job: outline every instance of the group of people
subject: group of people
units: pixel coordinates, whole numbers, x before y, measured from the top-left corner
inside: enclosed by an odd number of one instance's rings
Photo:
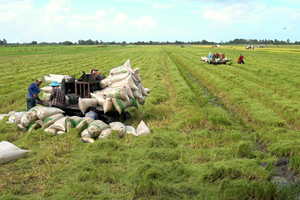
[[[220,58],[220,54],[217,52],[216,52],[212,55],[209,51],[208,57],[207,57],[209,60],[216,61],[214,60]],[[245,64],[244,60],[245,58],[241,53],[240,55],[237,62],[239,63],[237,64]]]
[[[49,86],[53,86],[52,87],[50,98],[50,101],[51,107],[54,107],[62,109],[65,107],[66,101],[66,97],[64,91],[60,89],[60,85],[57,81],[53,81]],[[38,94],[40,93],[40,89],[39,86],[43,83],[43,79],[41,78],[37,78],[36,82],[30,84],[29,88],[28,89],[28,93],[26,101],[27,101],[27,111],[36,106],[36,102],[39,101],[42,103],[43,101],[39,98]],[[98,116],[96,112],[96,108],[94,107],[90,107],[89,110],[90,111],[85,114],[86,117],[90,117],[97,121],[98,117]]]

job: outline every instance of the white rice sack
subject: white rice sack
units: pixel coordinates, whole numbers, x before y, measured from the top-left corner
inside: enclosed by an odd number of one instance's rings
[[[146,96],[141,97],[143,98],[139,98],[137,99],[139,104],[142,105],[144,105],[146,100]]]
[[[148,95],[150,93],[150,89],[148,88],[144,88]]]
[[[40,90],[47,93],[51,93],[52,87],[53,86],[45,86],[40,89]]]
[[[78,122],[78,121],[82,119],[81,117],[77,116],[71,116],[70,119],[71,122],[73,127],[76,127],[76,125]]]
[[[127,78],[121,81],[117,82],[111,84],[110,87],[113,88],[124,87],[122,86],[127,85],[132,89],[138,89],[137,85],[135,84],[131,76],[128,76]]]
[[[67,132],[59,130],[57,131],[57,135],[65,134]]]
[[[4,117],[9,116],[11,115],[9,114],[0,114],[0,121],[3,120]]]
[[[64,111],[58,108],[52,107],[43,107],[37,110],[37,116],[39,119],[44,121],[47,118],[53,115],[61,113],[64,113]]]
[[[139,72],[139,68],[135,68],[137,69],[134,69],[134,74],[138,81],[139,80],[141,83],[141,80]]]
[[[95,93],[90,93],[91,97],[96,100],[98,105],[103,105],[103,104],[105,100],[103,96],[103,94],[99,93],[101,94]]]
[[[51,91],[50,93],[48,92],[43,92],[43,94],[41,98],[41,100],[48,101],[50,101]]]
[[[87,129],[84,129],[81,133],[81,137],[84,138],[92,138],[91,134],[89,133]]]
[[[126,132],[125,125],[123,123],[119,122],[113,122],[109,124],[111,128],[111,130],[114,130],[118,131],[118,136],[122,138],[123,137],[125,136]]]
[[[25,127],[27,128],[30,124],[34,122],[36,120],[31,120],[27,119],[26,114],[22,116],[21,121],[20,123]]]
[[[17,127],[21,130],[19,131],[23,132],[27,131],[27,127],[25,127],[25,126],[21,124],[17,124]]]
[[[95,138],[99,136],[102,130],[107,129],[105,128],[109,128],[109,125],[105,123],[101,120],[94,120],[88,127],[87,129],[92,138]]]
[[[86,137],[82,137],[80,140],[84,143],[94,143],[94,139]]]
[[[3,165],[15,160],[25,157],[30,151],[28,150],[24,150],[19,148],[11,143],[6,141],[2,141],[1,143],[0,141],[0,165]]]
[[[102,89],[103,88],[109,87],[112,83],[111,77],[108,77],[100,81],[100,85]]]
[[[150,134],[150,130],[144,122],[143,119],[138,126],[137,129],[137,134],[138,136]]]
[[[100,90],[98,94],[102,92],[103,96],[106,98],[117,98],[125,100],[129,100],[129,98],[127,92],[126,86],[124,86],[120,88],[107,88],[101,91]]]
[[[135,90],[132,90],[132,91],[134,98],[140,99],[138,98],[143,98],[143,96],[139,89]]]
[[[58,120],[64,117],[65,116],[61,113],[60,113],[53,115],[49,117],[44,120],[42,125],[42,129],[44,129],[48,127]]]
[[[127,94],[129,98],[134,98],[131,88],[127,85],[126,84]]]
[[[143,83],[139,83],[138,86],[140,93],[144,96],[148,96],[148,95],[145,89],[142,84]]]
[[[135,136],[138,136],[134,127],[132,126],[125,126],[125,130],[126,134],[131,134]]]
[[[56,121],[51,125],[50,124],[49,128],[53,128],[61,131],[66,131],[66,121],[65,123],[66,117],[64,117]]]
[[[89,117],[84,117],[78,121],[76,125],[76,129],[79,130],[83,130],[87,128],[87,127],[95,120]]]
[[[102,130],[100,134],[97,138],[99,140],[100,139],[104,139],[109,137],[111,133],[111,128],[107,128],[103,130]]]
[[[33,121],[38,120],[37,113],[37,112],[39,109],[43,109],[45,107],[41,106],[36,106],[32,108],[26,113],[26,118],[31,121]]]
[[[62,82],[62,78],[60,77],[54,77],[44,76],[45,82],[48,87],[53,81],[57,81],[60,85]]]
[[[92,106],[97,106],[97,100],[93,98],[79,98],[78,102],[78,106],[80,110],[83,114],[85,114],[89,107]]]
[[[137,85],[141,82],[135,77],[135,75],[134,74],[131,74],[131,77],[132,79],[136,86]]]
[[[69,116],[66,116],[65,122],[66,124],[66,132],[69,133],[70,132],[73,127],[74,129],[74,126],[72,124]]]
[[[104,113],[111,111],[114,109],[114,106],[111,98],[106,98],[103,104],[103,107]]]
[[[131,67],[129,58],[123,65],[116,68],[111,69],[110,71],[110,75],[113,76],[118,74],[127,73],[134,73],[134,72]]]
[[[35,122],[35,123],[30,124],[28,128],[28,132],[32,132],[31,131],[39,129],[41,126],[40,127],[39,123]]]
[[[44,131],[52,135],[56,135],[58,130],[57,129],[48,127],[49,128],[45,128]]]
[[[130,99],[127,101],[121,99],[113,98],[112,97],[112,101],[114,106],[119,113],[120,115],[122,111],[123,110],[127,107],[132,106],[134,106],[139,109],[139,104],[137,100],[135,99]]]
[[[9,115],[8,123],[20,124],[21,122],[22,117],[27,114],[25,113],[27,112],[17,112],[15,113],[10,116]]]

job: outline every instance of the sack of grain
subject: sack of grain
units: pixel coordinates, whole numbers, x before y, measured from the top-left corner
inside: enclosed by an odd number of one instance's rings
[[[138,126],[137,129],[137,134],[138,136],[150,134],[150,130],[144,122],[143,119]]]
[[[70,119],[71,123],[73,127],[76,127],[76,125],[78,122],[78,121],[82,119],[81,117],[77,116],[71,116]]]
[[[43,94],[41,98],[41,100],[46,101],[50,101],[50,99],[51,93],[45,92],[43,92]]]
[[[48,127],[49,128],[45,128],[44,131],[52,135],[56,135],[58,130],[57,129]]]
[[[136,89],[132,90],[132,91],[134,98],[139,99],[139,98],[143,98],[143,96],[139,89],[135,90]]]
[[[114,88],[123,87],[124,85],[128,85],[131,89],[138,89],[137,85],[135,84],[131,76],[128,76],[127,78],[118,82],[113,83],[109,86],[112,88]]]
[[[53,128],[59,131],[59,130],[64,131],[66,131],[66,121],[65,123],[66,117],[61,118],[59,119],[49,126],[49,128]]]
[[[7,141],[4,141],[0,142],[0,165],[3,165],[21,158],[25,157],[30,151],[28,150],[24,150],[19,148],[11,143]]]
[[[74,129],[74,126],[72,124],[69,116],[66,116],[65,122],[66,124],[66,132],[69,133],[70,132],[73,127]]]
[[[36,106],[32,108],[26,113],[26,118],[31,121],[33,121],[38,120],[37,113],[37,112],[39,109],[43,109],[45,107],[41,106]]]
[[[78,106],[80,110],[83,114],[85,114],[89,107],[93,106],[97,106],[97,100],[93,98],[79,98],[78,102]]]
[[[64,111],[58,108],[52,107],[43,107],[37,110],[37,115],[38,119],[43,120],[43,121],[47,118],[55,114],[64,113]]]
[[[30,124],[28,128],[28,132],[32,132],[31,131],[39,129],[41,126],[40,127],[39,123],[35,122],[35,123]]]
[[[139,68],[135,68],[137,69],[134,69],[134,74],[137,79],[137,80],[141,82],[141,80],[139,72]]]
[[[42,129],[44,129],[48,127],[58,120],[64,117],[65,116],[61,113],[57,113],[59,114],[55,114],[49,117],[44,120],[42,125]]]
[[[125,130],[126,134],[131,134],[135,136],[138,136],[134,127],[132,126],[125,126]]]
[[[98,105],[103,105],[103,104],[105,100],[103,96],[103,92],[102,95],[100,92],[99,95],[96,91],[96,93],[90,93],[91,97],[96,100]]]
[[[87,129],[84,129],[81,133],[81,137],[84,138],[92,138],[91,134],[89,133]]]
[[[123,110],[127,107],[132,106],[134,106],[139,109],[139,104],[137,100],[135,99],[130,99],[127,101],[121,99],[113,98],[112,97],[112,101],[114,106],[119,113],[120,115],[122,111]]]
[[[103,90],[97,92],[97,94],[103,94],[103,95],[106,99],[107,97],[112,98],[117,98],[125,100],[129,100],[129,98],[127,92],[126,86],[124,86],[120,88],[106,88]]]
[[[76,125],[76,129],[81,131],[82,130],[86,129],[89,125],[90,124],[95,120],[89,117],[84,117],[78,121]]]
[[[144,105],[146,100],[146,96],[141,97],[143,98],[138,98],[137,100],[140,105]]]
[[[37,120],[31,120],[27,119],[26,114],[24,114],[21,119],[20,123],[25,127],[27,128],[29,125],[35,121]]]
[[[21,124],[21,120],[24,115],[26,115],[26,112],[17,112],[9,116],[7,123]]]
[[[87,129],[92,138],[95,138],[99,136],[102,130],[107,129],[105,128],[109,128],[109,125],[105,123],[101,120],[94,120],[88,127]]]
[[[126,132],[125,125],[123,123],[119,122],[113,122],[109,124],[111,128],[111,130],[116,130],[118,132],[118,136],[122,138],[123,137],[125,136]]]
[[[113,76],[118,74],[127,73],[134,73],[134,72],[131,67],[129,58],[122,66],[117,67],[110,70],[110,75]]]
[[[111,128],[107,128],[103,130],[102,130],[100,134],[97,138],[99,140],[100,139],[104,139],[109,137],[111,133]]]
[[[142,84],[143,83],[139,83],[138,86],[140,93],[144,96],[148,96],[148,95],[145,89]]]
[[[23,132],[27,131],[27,127],[25,127],[25,126],[21,124],[17,124],[17,126],[21,132]]]
[[[51,93],[52,89],[52,86],[45,86],[40,89],[40,90],[47,93]]]
[[[114,108],[114,106],[111,98],[106,98],[103,104],[103,109],[105,114],[106,113],[113,110]]]

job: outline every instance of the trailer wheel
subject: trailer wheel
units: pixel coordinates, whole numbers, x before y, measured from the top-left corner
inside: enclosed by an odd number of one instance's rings
[[[131,114],[130,113],[126,111],[122,111],[121,115],[123,120],[130,120],[131,118]]]

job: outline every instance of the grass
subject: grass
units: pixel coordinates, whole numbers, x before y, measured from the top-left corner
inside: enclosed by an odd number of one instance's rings
[[[193,199],[296,199],[298,194],[297,184],[300,167],[299,150],[299,92],[298,67],[299,47],[288,48],[280,46],[249,50],[239,46],[225,46],[217,49],[210,46],[193,46],[185,48],[178,46],[69,46],[41,46],[21,47],[0,47],[1,67],[2,75],[0,79],[0,113],[4,114],[13,111],[26,111],[26,98],[28,85],[38,77],[46,76],[50,73],[67,74],[80,78],[82,71],[88,72],[95,67],[104,75],[108,75],[110,70],[121,65],[129,58],[133,69],[138,68],[144,86],[151,91],[144,105],[140,105],[140,109],[129,108],[132,118],[123,124],[135,127],[143,120],[151,130],[151,135],[136,137],[130,134],[120,139],[114,131],[109,138],[91,143],[81,143],[78,130],[73,129],[68,133],[57,136],[53,136],[39,129],[28,132],[20,132],[15,124],[6,124],[7,116],[0,123],[0,141],[9,141],[20,148],[32,151],[26,157],[0,167],[0,199]],[[284,157],[289,159],[288,169],[293,172],[295,181],[290,187],[279,190],[272,180],[275,174],[273,167],[277,160]],[[200,57],[216,50],[233,60],[232,65],[210,65],[201,61]],[[246,57],[244,65],[237,65],[236,60],[241,53]]]

